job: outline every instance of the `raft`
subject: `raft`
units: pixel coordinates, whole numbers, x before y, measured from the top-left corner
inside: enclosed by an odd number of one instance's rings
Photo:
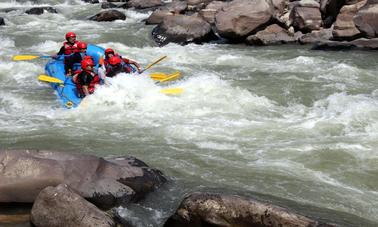
[[[58,79],[64,81],[64,84],[54,83],[50,83],[55,92],[63,107],[70,109],[70,108],[74,108],[78,106],[82,100],[78,95],[76,87],[71,77],[66,77],[64,67],[64,56],[57,59],[51,60],[46,64],[45,69],[46,74],[50,76]],[[97,68],[100,59],[104,54],[104,48],[94,45],[88,43],[87,50],[87,55],[92,56]]]

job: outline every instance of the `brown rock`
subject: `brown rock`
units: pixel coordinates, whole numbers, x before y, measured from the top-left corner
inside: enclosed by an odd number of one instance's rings
[[[321,26],[322,22],[321,15],[319,8],[309,7],[295,6],[291,12],[290,17],[291,20],[293,25],[296,29],[306,33],[311,31],[314,30],[319,30]]]
[[[126,15],[123,13],[119,11],[115,10],[106,10],[108,11],[103,11],[99,13],[94,16],[90,17],[89,20],[92,20],[100,22],[103,21],[109,21],[120,20],[124,20],[126,19]]]
[[[160,24],[166,16],[174,15],[173,13],[167,10],[157,10],[153,12],[145,22],[145,23],[149,25],[154,24]]]
[[[213,1],[207,5],[205,9],[201,9],[199,12],[199,15],[210,24],[214,24],[215,22],[215,16],[218,11],[222,10],[223,7],[225,7],[230,3],[226,2],[218,1]]]
[[[296,37],[288,32],[288,31],[279,26],[275,24],[269,26],[265,29],[266,30],[260,31],[254,35],[249,36],[246,40],[247,44],[256,45],[266,45],[281,44],[293,42],[296,42]]]
[[[131,0],[127,2],[126,7],[127,8],[143,9],[154,8],[164,5],[162,4],[164,3],[160,0]]]
[[[327,41],[333,37],[332,34],[332,29],[330,28],[325,29],[315,30],[310,33],[305,34],[300,37],[298,41],[302,44],[307,44],[314,43],[320,41]]]
[[[356,26],[365,36],[369,38],[373,38],[378,36],[378,1],[376,0],[367,0],[367,3],[359,10],[354,18],[354,22]]]

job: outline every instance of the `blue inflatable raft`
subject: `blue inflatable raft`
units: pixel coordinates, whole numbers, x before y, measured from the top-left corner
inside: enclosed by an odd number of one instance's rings
[[[66,77],[64,67],[64,56],[59,57],[61,58],[55,60],[51,60],[46,64],[45,69],[47,75],[54,77],[60,80],[64,81],[64,84],[51,83],[51,85],[56,92],[56,94],[62,105],[66,108],[73,108],[77,107],[80,103],[82,99],[78,95],[76,87],[71,77]],[[104,54],[104,49],[98,46],[89,44],[87,47],[87,55],[92,56],[96,65],[98,65],[99,60]]]

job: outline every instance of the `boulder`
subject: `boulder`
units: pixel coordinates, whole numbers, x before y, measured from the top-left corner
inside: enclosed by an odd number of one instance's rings
[[[175,14],[167,10],[157,10],[153,12],[145,22],[145,24],[149,25],[154,24],[160,24],[166,16],[170,16]]]
[[[167,10],[175,14],[180,14],[184,13],[188,6],[187,2],[183,1],[173,1],[173,2],[165,4],[163,7],[160,7],[161,10]]]
[[[126,15],[123,13],[119,11],[115,10],[106,10],[108,11],[103,11],[99,13],[94,16],[90,17],[89,20],[92,20],[100,22],[103,21],[109,21],[120,20],[124,20],[126,19]]]
[[[153,29],[152,34],[155,41],[160,45],[164,45],[170,42],[173,42],[181,44],[186,44],[192,42],[196,43],[200,43],[208,41],[214,38],[215,35],[212,32],[210,24],[201,18],[196,16],[174,15],[164,17],[163,22]]]
[[[272,18],[273,9],[272,9],[270,4],[263,0],[235,0],[230,2],[228,6],[223,7],[216,15],[216,23],[215,23],[217,31],[220,36],[235,42],[243,41],[246,37],[259,31],[263,29],[268,25]]]
[[[110,227],[115,226],[114,221],[107,214],[96,207],[77,194],[65,184],[61,184],[56,187],[47,187],[40,192],[33,205],[31,212],[31,222],[37,227],[42,227],[47,226],[51,227],[72,226],[72,227],[77,226],[88,227],[92,226],[101,227]]]
[[[173,216],[168,219],[164,225],[164,227],[199,227],[203,226],[222,227],[228,226],[229,227],[235,226],[239,227],[262,226],[276,227],[283,226],[291,227],[298,226],[327,227],[335,225],[320,223],[317,221],[295,213],[281,207],[256,201],[252,199],[229,195],[224,195],[212,193],[201,193],[197,192],[188,196],[183,200]]]
[[[5,23],[4,18],[0,17],[0,26],[5,25]]]
[[[332,28],[329,28],[325,29],[315,30],[310,33],[305,34],[301,36],[298,40],[299,43],[302,44],[306,44],[315,43],[321,41],[326,41],[330,40],[333,36],[332,35]]]
[[[33,8],[26,10],[25,13],[30,14],[40,15],[44,13],[45,11],[51,13],[57,13],[56,9],[52,7],[33,7]]]
[[[319,8],[315,7],[314,6],[314,5],[305,6],[297,5],[298,6],[294,6],[290,14],[290,19],[294,28],[305,33],[310,32],[313,30],[319,30],[321,26],[322,22],[321,14]]]
[[[87,3],[94,4],[98,4],[99,2],[99,0],[81,0]]]
[[[63,183],[68,185],[80,195],[93,202],[100,207],[106,208],[117,205],[122,204],[131,200],[134,201],[144,197],[147,193],[152,191],[166,181],[166,180],[160,171],[149,168],[146,164],[132,157],[99,158],[95,156],[82,154],[75,154],[53,151],[23,150],[0,150],[0,202],[10,202],[29,203],[33,202],[40,191],[47,186],[55,186]]]
[[[296,42],[296,37],[285,29],[276,24],[275,24],[268,26],[265,30],[257,32],[256,34],[249,36],[246,40],[247,44],[254,45],[266,45],[281,44],[293,42]]]
[[[325,28],[329,28],[334,22],[335,21],[340,10],[345,3],[345,0],[320,0],[320,9],[322,14],[323,22]]]
[[[101,4],[101,8],[104,9],[115,8],[119,7],[117,5],[110,2],[104,2]]]
[[[362,32],[365,37],[369,38],[373,38],[378,36],[378,0],[367,0],[367,3],[359,10],[354,18],[354,22],[357,28]]]
[[[359,36],[360,36],[361,32],[357,29],[353,20],[354,17],[358,11],[366,2],[366,0],[362,0],[352,5],[345,5],[342,7],[334,25],[333,30],[333,36],[335,40],[352,40]]]
[[[215,17],[216,13],[222,9],[222,8],[227,6],[228,4],[228,2],[217,1],[213,1],[207,5],[205,9],[201,9],[199,12],[199,15],[206,21],[211,24],[215,24]]]
[[[163,5],[164,3],[161,1],[163,0],[130,0],[122,7],[127,8],[143,9],[156,8]]]

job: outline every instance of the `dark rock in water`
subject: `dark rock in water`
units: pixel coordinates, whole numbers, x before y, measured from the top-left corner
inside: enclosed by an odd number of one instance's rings
[[[144,9],[150,9],[156,8],[163,5],[164,3],[160,0],[129,0],[123,7],[123,8],[127,8]]]
[[[314,50],[319,50],[336,51],[342,51],[355,49],[356,47],[355,45],[348,42],[347,42],[328,41],[324,42],[316,42],[311,49]]]
[[[345,3],[345,0],[321,0],[320,3],[320,9],[322,13],[323,23],[325,28],[329,28],[335,21],[340,11],[340,10]]]
[[[117,8],[117,5],[109,2],[104,2],[101,4],[101,8],[103,9],[116,8]]]
[[[328,227],[337,226],[332,224],[321,223],[317,221],[290,211],[282,207],[264,203],[254,200],[237,196],[224,195],[211,193],[193,193],[184,199],[174,215],[170,217],[164,225],[164,227],[202,227],[206,226],[217,227],[231,226],[246,227],[256,226],[263,227],[296,226]]]
[[[292,43],[297,41],[297,37],[292,34],[291,34],[286,30],[279,26],[275,24],[269,26],[264,30],[259,32],[254,35],[249,36],[246,40],[247,44],[256,45],[270,45],[275,44]]]
[[[94,4],[98,4],[99,2],[99,0],[81,0],[87,3]]]
[[[268,25],[272,18],[273,9],[272,9],[271,5],[264,1],[252,0],[234,0],[217,13],[215,19],[215,23],[217,31],[220,36],[228,39],[232,42],[243,42],[247,36],[254,34],[259,31],[263,29]]]
[[[67,184],[79,194],[100,207],[107,208],[143,198],[147,193],[152,191],[166,181],[162,173],[158,170],[152,169],[140,161],[132,157],[99,158],[91,155],[75,154],[52,151],[20,150],[0,150],[0,203],[9,202],[33,202],[40,191],[47,186],[55,186],[62,183]]]
[[[5,23],[4,18],[0,17],[0,26],[5,25]]]
[[[368,38],[373,38],[378,37],[378,1],[376,0],[368,0],[366,4],[361,8],[359,10],[356,15],[353,19],[355,24],[360,31]]]
[[[115,224],[111,217],[77,194],[65,184],[61,184],[56,187],[47,187],[40,192],[34,203],[31,213],[31,221],[35,226],[40,227],[47,226],[51,227],[70,226],[89,226],[108,227],[115,226]]]
[[[369,49],[374,50],[378,50],[378,38],[371,39],[359,38],[361,39],[357,39],[350,42],[351,43],[355,45],[359,48]]]
[[[46,11],[50,13],[58,13],[56,9],[52,7],[35,7],[25,11],[25,13],[30,14],[40,15],[44,13]]]
[[[215,35],[212,31],[210,24],[203,20],[202,18],[194,16],[176,15],[164,17],[163,22],[153,29],[152,34],[154,39],[159,45],[163,45],[167,44],[171,42],[182,44],[186,44],[192,42],[197,43],[206,42],[212,39],[214,39]]]
[[[124,20],[126,19],[126,15],[123,13],[119,11],[115,10],[106,10],[108,11],[103,11],[99,13],[94,16],[90,17],[89,20],[92,20],[100,22],[103,21],[109,21],[120,20]]]

